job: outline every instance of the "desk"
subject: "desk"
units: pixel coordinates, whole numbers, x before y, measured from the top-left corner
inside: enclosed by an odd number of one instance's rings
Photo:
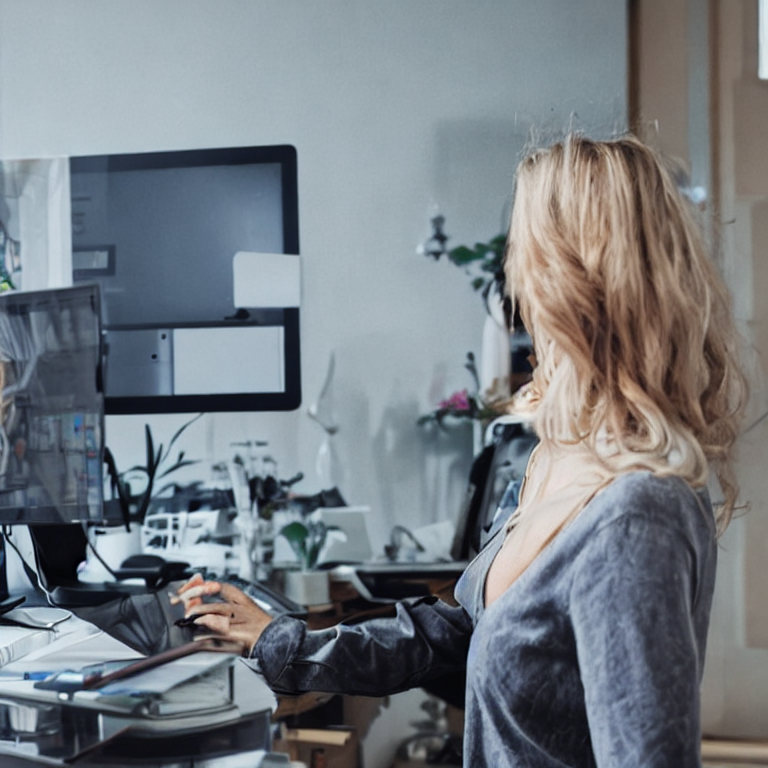
[[[231,706],[195,709],[160,718],[143,716],[139,713],[110,711],[102,704],[59,700],[54,692],[35,690],[34,681],[17,679],[24,672],[54,672],[116,659],[141,658],[141,654],[75,615],[54,628],[51,642],[0,668],[0,765],[4,768],[30,768],[41,765],[58,766],[70,764],[102,768],[123,768],[127,765],[156,768],[256,768],[287,763],[280,756],[264,754],[271,748],[271,719],[313,708],[330,697],[318,694],[286,699],[278,711],[276,699],[261,677],[238,659],[232,659],[233,691]],[[308,623],[314,629],[354,617],[358,619],[393,610],[392,604],[372,602],[363,598],[344,577],[332,580],[333,604],[309,614]],[[406,582],[420,582],[417,594],[442,593],[448,598],[461,567],[452,565],[446,575],[444,565],[438,571],[409,567]],[[25,716],[33,719],[32,726],[18,727]]]
[[[281,757],[268,755],[271,744],[270,719],[276,705],[275,698],[262,679],[236,657],[227,657],[232,688],[230,702],[206,707],[206,700],[199,700],[196,706],[171,714],[146,715],[137,707],[110,704],[90,693],[82,697],[66,698],[55,692],[36,689],[34,680],[22,679],[24,673],[51,672],[80,668],[98,661],[142,658],[140,654],[88,623],[74,616],[55,627],[52,642],[0,668],[0,763],[3,768],[26,768],[72,764],[102,768],[120,768],[127,765],[149,768],[254,768],[261,766],[287,764]]]

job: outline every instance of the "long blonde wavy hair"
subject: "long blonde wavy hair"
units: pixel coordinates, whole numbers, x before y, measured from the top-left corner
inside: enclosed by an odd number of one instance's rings
[[[727,290],[709,256],[696,216],[659,155],[634,137],[598,142],[574,135],[548,148],[529,154],[519,166],[505,267],[508,287],[533,338],[538,363],[532,385],[541,398],[533,423],[542,441],[585,444],[613,472],[644,468],[660,475],[679,475],[695,487],[706,484],[709,465],[716,472],[725,500],[716,513],[720,532],[730,521],[738,490],[732,465],[732,452],[746,395],[746,383],[739,359],[739,340]]]

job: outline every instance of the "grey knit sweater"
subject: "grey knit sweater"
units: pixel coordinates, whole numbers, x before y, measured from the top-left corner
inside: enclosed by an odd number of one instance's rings
[[[620,476],[600,492],[486,611],[483,599],[485,576],[501,544],[502,534],[495,536],[467,569],[456,588],[457,608],[432,599],[397,605],[397,616],[312,632],[296,619],[282,617],[269,625],[254,649],[254,664],[277,692],[327,691],[367,695],[383,695],[419,686],[446,674],[467,673],[464,751],[464,768],[656,767],[683,768],[700,765],[699,690],[716,565],[714,520],[706,491],[694,492],[682,479],[635,472]]]

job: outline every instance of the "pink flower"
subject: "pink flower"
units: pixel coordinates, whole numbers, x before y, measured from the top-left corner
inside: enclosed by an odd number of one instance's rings
[[[447,399],[440,402],[439,407],[441,409],[448,409],[456,411],[470,411],[470,405],[468,395],[466,389],[453,394]]]

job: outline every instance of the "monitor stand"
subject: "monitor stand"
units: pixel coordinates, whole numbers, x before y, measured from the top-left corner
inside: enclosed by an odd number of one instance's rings
[[[80,524],[47,524],[28,527],[35,550],[38,572],[42,583],[54,604],[66,608],[96,606],[131,595],[142,594],[173,578],[182,578],[186,573],[187,563],[165,563],[165,569],[158,566],[151,572],[141,573],[137,569],[117,571],[118,577],[129,578],[143,577],[145,583],[107,582],[81,582],[78,578],[78,566],[85,558],[88,544],[86,535]]]

